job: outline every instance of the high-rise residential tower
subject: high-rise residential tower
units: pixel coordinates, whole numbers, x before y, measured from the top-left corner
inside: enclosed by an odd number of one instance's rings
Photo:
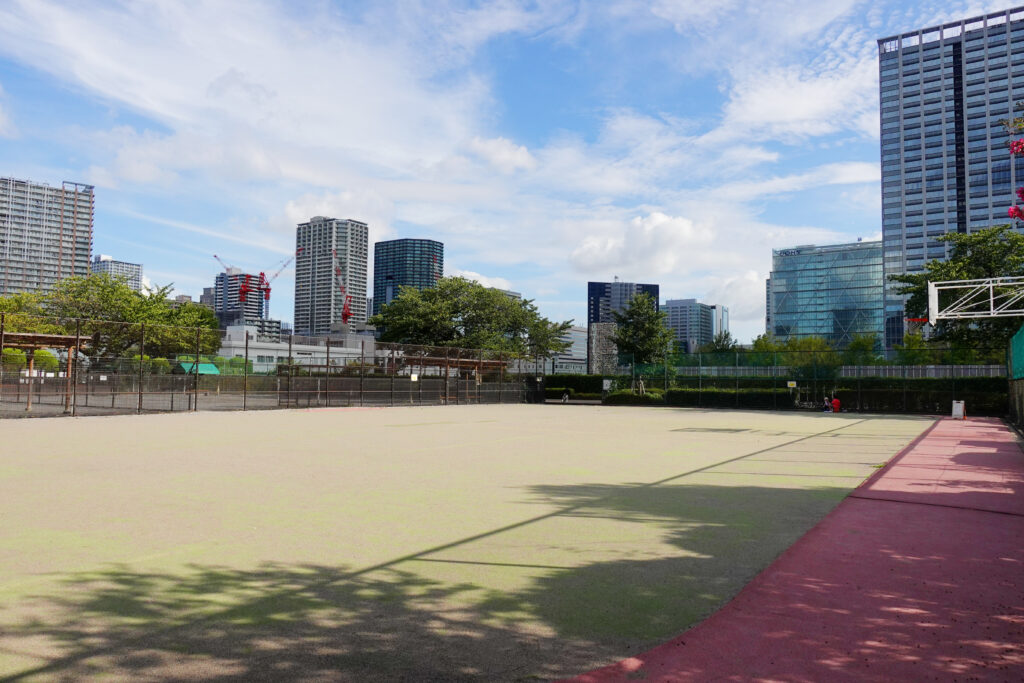
[[[1024,158],[1011,159],[1007,145],[1009,138],[1000,120],[1011,118],[1015,101],[1024,100],[1024,79],[1011,77],[1024,66],[1024,6],[1003,11],[879,39],[883,234],[885,286],[885,341],[887,348],[902,341],[905,327],[903,298],[896,293],[897,284],[888,282],[888,275],[921,272],[926,261],[946,257],[948,245],[935,239],[950,232],[965,233],[1008,221],[1007,208],[1014,204],[1014,188],[1024,182]]]
[[[243,320],[258,320],[267,318],[268,307],[264,291],[260,286],[261,282],[258,274],[245,273],[239,268],[230,267],[218,274],[215,281],[213,307],[221,326],[243,324]]]
[[[111,256],[100,254],[95,257],[91,264],[91,272],[106,274],[112,277],[123,278],[128,286],[139,293],[142,289],[143,265],[114,260]]]
[[[433,287],[443,274],[444,250],[443,243],[427,239],[397,239],[386,241],[376,242],[374,249],[374,265],[373,314],[379,313],[382,306],[390,302],[397,297],[401,286],[409,286],[421,290]]]
[[[24,180],[0,177],[0,295],[24,292],[45,292],[50,290],[59,279],[75,276],[84,276],[90,273],[94,208],[93,186],[65,181],[60,188]]]
[[[342,324],[365,323],[366,318],[368,247],[368,225],[362,222],[317,216],[297,226],[295,267],[296,271],[294,320],[296,334],[319,335],[339,329]]]

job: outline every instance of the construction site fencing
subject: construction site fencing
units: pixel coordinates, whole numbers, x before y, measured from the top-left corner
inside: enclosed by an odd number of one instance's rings
[[[331,407],[518,403],[536,398],[535,380],[508,372],[514,358],[494,351],[382,343],[367,335],[342,334],[313,337],[293,335],[267,336],[253,332],[81,319],[42,318],[15,313],[0,313],[0,417]]]
[[[668,357],[667,362],[646,364],[632,363],[629,356],[620,357],[618,373],[612,380],[609,392],[620,391],[654,393],[653,399],[672,405],[703,407],[824,410],[825,402],[838,397],[843,410],[859,412],[899,412],[929,414],[949,414],[953,400],[964,400],[971,414],[1003,416],[1009,413],[1007,364],[963,362],[959,359],[990,358],[1006,351],[945,349],[921,355],[920,363],[889,364],[884,362],[855,364],[845,363],[841,352],[766,352],[740,351],[705,354],[682,354]],[[629,403],[629,397],[619,396],[612,400]]]

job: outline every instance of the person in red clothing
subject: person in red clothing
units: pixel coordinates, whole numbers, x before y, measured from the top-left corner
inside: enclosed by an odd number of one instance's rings
[[[836,397],[834,397],[831,403],[833,412],[836,413],[840,412],[840,400]]]

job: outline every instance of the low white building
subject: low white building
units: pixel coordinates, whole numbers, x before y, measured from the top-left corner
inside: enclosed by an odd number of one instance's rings
[[[362,358],[373,359],[375,350],[375,340],[367,335],[348,334],[317,337],[294,337],[291,346],[291,355],[295,363],[301,365],[326,366],[330,356],[330,365],[337,368],[358,361]],[[264,373],[273,372],[278,364],[288,362],[289,344],[286,337],[281,340],[258,334],[256,328],[251,326],[230,326],[225,329],[218,355],[228,359],[246,357],[246,333],[248,333],[248,357],[252,364],[252,373]],[[330,343],[329,354],[327,343],[329,339]]]

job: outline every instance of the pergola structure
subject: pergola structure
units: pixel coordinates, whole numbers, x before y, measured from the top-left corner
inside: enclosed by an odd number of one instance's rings
[[[27,394],[26,412],[30,412],[32,408],[32,392],[31,387],[34,374],[34,351],[47,348],[59,348],[67,350],[65,405],[65,412],[70,412],[71,408],[72,382],[72,368],[74,364],[75,350],[79,350],[91,340],[79,336],[44,333],[7,332],[0,325],[0,349],[7,348],[14,348],[27,351],[27,355],[29,375],[29,390]]]

